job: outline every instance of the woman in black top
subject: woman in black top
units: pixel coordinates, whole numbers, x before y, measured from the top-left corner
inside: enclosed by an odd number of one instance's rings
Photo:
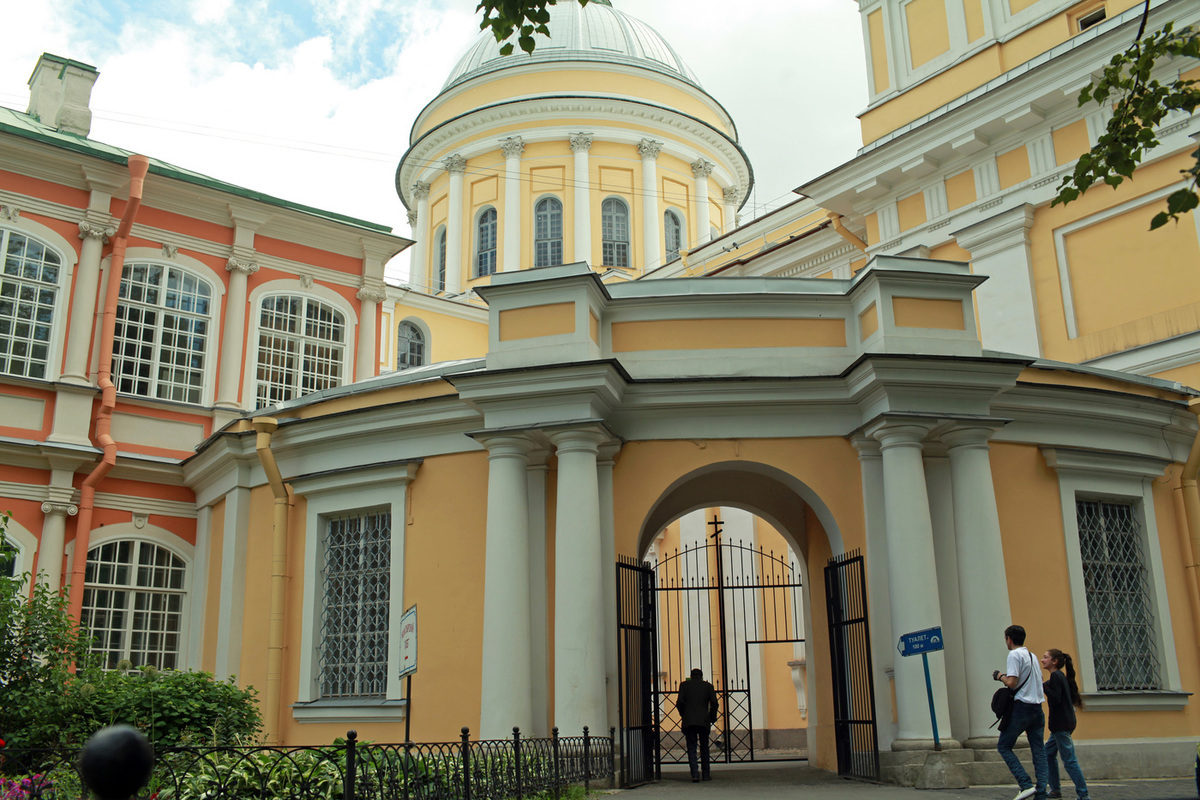
[[[1050,672],[1049,679],[1043,684],[1048,707],[1048,726],[1050,734],[1045,746],[1049,774],[1048,787],[1048,798],[1062,798],[1057,756],[1061,756],[1064,768],[1074,783],[1078,800],[1089,800],[1088,788],[1077,759],[1071,734],[1076,726],[1075,707],[1082,705],[1075,677],[1075,672],[1071,656],[1057,649],[1050,649],[1041,657],[1041,665]]]

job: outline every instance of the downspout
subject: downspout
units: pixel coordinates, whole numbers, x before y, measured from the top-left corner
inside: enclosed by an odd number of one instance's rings
[[[272,531],[273,535],[271,587],[269,619],[265,712],[266,737],[267,743],[278,743],[282,737],[282,671],[283,657],[289,496],[271,448],[273,434],[278,426],[277,420],[270,417],[259,417],[251,420],[256,434],[256,451],[263,470],[274,496]]]
[[[119,292],[128,237],[142,201],[144,181],[150,163],[146,156],[132,155],[127,159],[130,178],[129,198],[116,234],[113,238],[107,288],[102,314],[99,348],[98,383],[101,390],[101,403],[96,415],[95,439],[102,452],[101,460],[83,482],[76,525],[76,532],[68,598],[68,612],[74,620],[81,621],[85,576],[96,487],[116,463],[117,444],[111,435],[112,414],[116,404],[116,389],[112,379],[112,356]]]
[[[1200,642],[1200,574],[1198,574],[1197,553],[1200,553],[1200,499],[1197,477],[1200,472],[1200,430],[1198,430],[1183,468],[1178,489],[1182,496],[1188,533],[1184,543],[1185,572],[1189,586],[1189,592],[1192,609],[1193,624],[1196,632],[1196,640]],[[1188,410],[1200,419],[1200,399],[1189,400]]]
[[[868,248],[868,245],[845,227],[842,221],[842,216],[836,212],[831,211],[826,214],[833,227],[845,240],[865,254]]]

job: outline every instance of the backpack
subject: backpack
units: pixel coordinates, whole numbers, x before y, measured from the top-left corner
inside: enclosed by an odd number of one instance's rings
[[[1031,669],[1029,674],[1017,689],[1012,689],[1006,686],[1002,686],[995,692],[991,701],[991,709],[997,718],[995,725],[999,723],[998,730],[1003,731],[1007,726],[1012,713],[1016,695],[1024,686],[1032,676],[1033,670],[1033,657],[1030,653]]]

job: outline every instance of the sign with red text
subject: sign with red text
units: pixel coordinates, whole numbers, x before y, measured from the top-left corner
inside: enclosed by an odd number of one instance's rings
[[[417,668],[417,608],[415,604],[403,613],[400,622],[400,662],[399,677],[403,678],[416,672]]]

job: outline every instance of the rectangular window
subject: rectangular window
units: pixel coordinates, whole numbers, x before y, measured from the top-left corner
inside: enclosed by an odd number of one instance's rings
[[[1160,667],[1142,529],[1133,503],[1077,500],[1076,510],[1097,688],[1102,691],[1153,690],[1161,688]]]
[[[326,518],[323,564],[321,572],[323,600],[321,613],[319,685],[322,698],[385,697],[388,684],[388,634],[391,574],[391,512],[378,509]]]

